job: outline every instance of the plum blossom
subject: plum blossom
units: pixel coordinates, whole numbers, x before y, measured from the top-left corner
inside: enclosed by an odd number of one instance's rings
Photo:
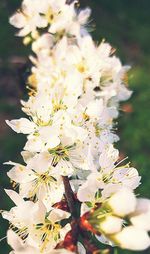
[[[58,223],[62,220],[70,217],[70,213],[64,211],[59,209],[51,208],[48,212],[43,203],[39,201],[35,203],[31,201],[25,201],[16,193],[10,190],[6,190],[7,193],[14,202],[15,202],[16,206],[12,208],[9,212],[4,211],[2,214],[4,218],[8,220],[11,224],[11,228],[17,233],[19,237],[23,237],[30,240],[34,245],[40,246],[41,253],[46,251],[51,250],[56,247],[57,243],[64,239],[65,236],[70,229],[70,225],[66,224],[65,226],[62,226]]]
[[[108,252],[110,244],[114,249],[116,245],[124,249],[143,250],[150,246],[150,200],[136,197],[133,191],[139,186],[141,178],[137,170],[129,163],[124,163],[125,159],[120,160],[119,152],[114,145],[118,140],[116,119],[119,114],[120,102],[129,99],[132,93],[128,86],[127,72],[131,67],[123,66],[119,58],[114,55],[115,51],[108,42],[95,43],[89,33],[91,9],[88,7],[84,9],[79,8],[78,1],[54,0],[23,0],[20,9],[10,17],[10,23],[19,29],[18,36],[24,37],[23,41],[25,45],[30,43],[32,51],[29,57],[32,65],[30,73],[27,79],[27,86],[29,98],[21,102],[22,110],[26,116],[19,119],[6,120],[7,125],[11,127],[15,132],[25,134],[27,139],[21,154],[24,162],[10,162],[4,163],[13,166],[7,174],[11,181],[14,190],[5,190],[7,194],[15,204],[9,211],[2,211],[3,218],[9,221],[10,227],[7,233],[8,244],[13,248],[10,254],[66,254],[77,253],[81,254],[97,252],[101,251],[92,240],[94,235],[97,239],[105,244]]]
[[[36,199],[42,200],[42,201],[45,205],[47,208],[58,202],[62,199],[64,193],[64,189],[61,178],[62,177],[57,174],[56,174],[54,169],[51,165],[51,161],[47,159],[48,155],[45,153],[36,155],[28,161],[28,162],[27,166],[22,165],[20,164],[14,163],[13,167],[8,173],[8,175],[13,182],[14,182],[16,186],[19,185],[19,192],[22,198]],[[10,162],[6,164],[12,165],[13,163]]]
[[[101,193],[101,200],[108,198],[113,192],[118,190],[122,188],[123,186],[126,187],[130,187],[131,189],[135,189],[139,184],[141,179],[136,169],[128,166],[128,164],[124,166],[120,166],[119,163],[117,165],[116,162],[119,158],[119,151],[112,146],[111,144],[105,148],[101,154],[99,158],[99,167],[100,167],[98,171],[93,170],[89,176],[87,177],[87,181],[86,181],[79,187],[78,194],[78,198],[83,202],[89,201],[92,202],[97,202],[96,198],[95,200],[96,194],[100,189]]]

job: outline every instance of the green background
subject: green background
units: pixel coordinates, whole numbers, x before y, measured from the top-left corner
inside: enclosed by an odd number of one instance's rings
[[[124,64],[128,64],[132,66],[129,76],[129,86],[134,92],[132,98],[127,102],[121,105],[120,110],[120,117],[118,120],[118,132],[121,139],[117,145],[123,155],[128,156],[133,166],[137,167],[142,177],[142,184],[136,193],[150,198],[150,171],[150,164],[149,155],[150,141],[149,137],[150,127],[149,113],[150,105],[149,99],[150,95],[150,8],[150,0],[81,0],[81,6],[89,6],[93,9],[92,17],[88,26],[93,28],[96,24],[96,31],[94,28],[93,35],[96,41],[101,41],[103,38],[110,43],[113,47],[117,49],[116,53],[121,59]],[[23,47],[20,38],[14,37],[15,29],[8,24],[8,18],[19,5],[21,0],[0,0],[0,7],[0,73],[0,142],[1,146],[0,153],[1,168],[0,175],[0,199],[1,205],[0,209],[9,209],[12,204],[4,193],[3,188],[9,188],[9,183],[6,175],[8,167],[2,165],[3,162],[10,160],[15,161],[19,161],[20,157],[19,153],[25,143],[25,139],[22,135],[13,133],[5,124],[5,119],[19,118],[23,114],[20,109],[19,99],[24,97],[23,89],[24,79],[23,63],[26,62],[26,57],[29,51]],[[7,223],[0,218],[0,238],[6,235]],[[0,243],[0,253],[5,254],[10,252],[5,240]],[[129,254],[134,252],[119,250],[118,253]],[[150,250],[135,253],[150,254]]]

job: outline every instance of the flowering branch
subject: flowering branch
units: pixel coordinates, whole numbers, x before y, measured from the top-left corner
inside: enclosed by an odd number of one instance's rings
[[[8,174],[14,188],[19,190],[19,194],[12,190],[4,190],[14,203],[14,207],[8,211],[2,211],[3,218],[8,220],[11,226],[7,233],[8,244],[12,247],[14,254],[98,254],[113,253],[116,245],[124,249],[129,249],[137,251],[144,250],[150,246],[150,200],[135,197],[134,190],[139,186],[141,178],[137,170],[119,158],[119,152],[114,145],[119,139],[115,132],[115,120],[119,114],[119,103],[130,98],[132,93],[128,88],[126,76],[129,66],[122,66],[121,62],[114,54],[114,49],[103,40],[99,45],[94,42],[87,28],[91,12],[90,8],[80,10],[76,0],[71,1],[61,0],[23,0],[21,8],[10,19],[10,23],[19,29],[18,36],[24,37],[23,42],[26,46],[30,43],[33,54],[29,57],[33,65],[27,83],[29,91],[29,100],[21,101],[23,112],[28,116],[26,117],[5,122],[15,131],[27,135],[27,141],[21,154],[25,163],[21,164],[12,162],[5,163],[12,166]],[[101,242],[106,245],[105,251],[101,247]]]

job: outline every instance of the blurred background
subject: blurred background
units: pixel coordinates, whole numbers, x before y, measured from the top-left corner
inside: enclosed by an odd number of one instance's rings
[[[121,59],[123,63],[131,65],[132,69],[129,74],[129,86],[134,92],[132,97],[129,101],[122,104],[120,110],[120,117],[118,120],[118,130],[121,140],[117,145],[123,156],[129,156],[129,161],[131,161],[133,166],[137,168],[142,176],[142,184],[137,191],[137,194],[150,198],[150,162],[149,157],[150,141],[149,137],[150,129],[149,111],[150,109],[150,34],[150,1],[148,0],[94,0],[81,0],[81,6],[89,6],[93,9],[91,24],[97,27],[93,32],[94,39],[97,41],[104,39],[110,43],[113,47],[117,49],[116,53]],[[0,209],[9,209],[12,204],[8,197],[5,194],[3,188],[9,188],[9,181],[6,175],[9,167],[3,166],[3,162],[10,160],[20,162],[20,152],[24,145],[25,139],[21,134],[16,134],[7,127],[5,123],[5,119],[20,118],[23,114],[20,109],[20,99],[25,97],[24,83],[28,70],[26,67],[27,57],[30,51],[22,45],[21,39],[14,36],[15,29],[8,24],[8,17],[14,12],[21,2],[20,0],[0,0],[0,18],[1,22],[0,35],[0,142],[1,146],[0,157],[1,166],[0,175]],[[7,222],[0,219],[0,239],[6,235]],[[0,242],[0,254],[9,254],[9,249],[5,240]],[[120,250],[119,254],[130,254],[134,252]],[[150,253],[150,249],[141,253],[146,254]]]

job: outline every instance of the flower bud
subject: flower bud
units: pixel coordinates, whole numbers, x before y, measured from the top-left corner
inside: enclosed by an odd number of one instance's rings
[[[131,215],[130,220],[133,225],[139,228],[143,229],[147,231],[150,231],[150,200],[146,199],[139,198],[138,200],[137,198],[137,204],[135,212],[132,214]]]
[[[123,220],[115,216],[109,215],[111,216],[106,216],[106,219],[101,222],[100,224],[100,228],[104,234],[112,234],[120,232],[122,228]]]
[[[32,33],[31,34],[33,39],[37,40],[39,38],[39,34],[38,31],[32,31]]]
[[[108,203],[109,206],[112,210],[115,215],[123,217],[133,212],[134,212],[136,205],[136,198],[134,194],[131,189],[125,188],[123,188],[114,194],[112,196],[109,200]]]
[[[26,46],[31,43],[32,40],[30,36],[26,36],[23,40],[23,44]]]
[[[115,243],[121,247],[121,248],[133,250],[138,251],[138,250],[141,251],[147,249],[150,245],[150,239],[146,231],[135,227],[133,226],[128,226],[130,227],[125,227],[121,232],[117,233],[113,239]]]

